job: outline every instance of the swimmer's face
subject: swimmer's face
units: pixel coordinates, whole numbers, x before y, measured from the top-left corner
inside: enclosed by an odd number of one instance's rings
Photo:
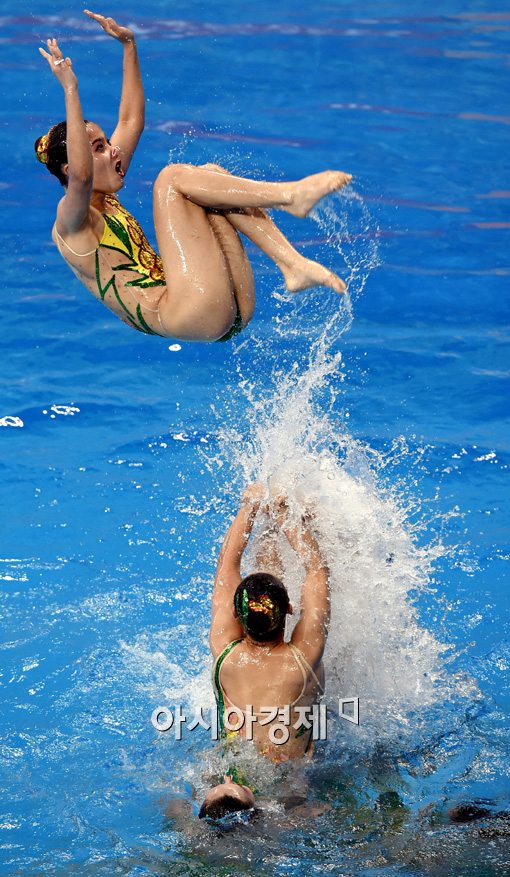
[[[123,180],[124,174],[122,167],[119,147],[111,147],[103,130],[96,124],[88,121],[86,128],[91,146],[93,161],[93,190],[107,194],[119,191],[124,184]]]
[[[214,803],[220,803],[223,798],[228,795],[239,800],[240,808],[248,808],[255,807],[255,799],[253,793],[249,787],[241,785],[235,782],[227,775],[224,775],[224,782],[210,789],[204,801],[204,805],[209,806]]]

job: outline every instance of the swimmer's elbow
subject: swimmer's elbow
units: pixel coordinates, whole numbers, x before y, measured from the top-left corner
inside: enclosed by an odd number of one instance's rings
[[[93,177],[93,172],[87,167],[76,169],[69,169],[69,179],[75,183],[80,185],[87,186],[92,185]]]
[[[68,186],[75,191],[81,191],[85,194],[90,194],[93,186],[93,174],[87,169],[73,170],[69,169],[69,181]]]
[[[134,140],[138,141],[145,128],[145,111],[131,115],[119,115],[119,122],[115,133],[117,137],[127,136],[130,140]]]

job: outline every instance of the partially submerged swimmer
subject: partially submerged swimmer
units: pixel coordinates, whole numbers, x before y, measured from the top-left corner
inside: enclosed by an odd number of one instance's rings
[[[241,231],[279,266],[290,292],[314,286],[327,286],[341,294],[346,286],[333,272],[297,253],[263,208],[279,208],[299,217],[306,216],[320,199],[350,183],[351,175],[329,170],[291,183],[272,183],[235,177],[217,165],[173,164],[162,169],[154,186],[154,220],[159,256],[151,247],[138,223],[117,198],[144,126],[144,96],[133,32],[109,18],[85,11],[124,46],[124,74],[118,124],[109,140],[99,125],[84,120],[75,76],[70,58],[64,58],[56,40],[48,40],[48,52],[39,49],[65,92],[66,121],[54,126],[35,143],[36,155],[62,183],[66,191],[58,206],[52,237],[60,253],[81,282],[123,321],[142,332],[193,341],[226,340],[241,331],[253,316],[255,297],[252,270],[239,236]]]
[[[290,525],[285,500],[278,499],[268,509],[269,528],[257,558],[258,571],[241,580],[241,560],[261,505],[262,491],[260,485],[252,485],[245,491],[240,508],[224,539],[219,558],[213,593],[210,644],[214,659],[213,678],[221,734],[227,743],[233,737],[251,737],[258,752],[274,762],[281,763],[313,755],[313,723],[301,723],[306,714],[310,715],[324,690],[324,670],[322,662],[330,615],[329,575],[308,515],[302,516],[300,532]],[[228,778],[208,792],[199,816],[212,818],[255,807],[253,791],[243,779],[230,770]],[[289,642],[284,641],[286,617],[293,612],[285,586],[281,580],[282,566],[277,547],[277,530],[283,532],[304,566],[305,576],[301,592],[300,615]],[[278,712],[269,722],[267,708]],[[286,726],[282,730],[282,715]]]
[[[223,783],[217,785],[210,790],[199,811],[199,818],[217,822],[233,816],[240,823],[250,820],[257,811],[255,797],[252,789],[248,786],[234,780],[230,774],[224,774]]]

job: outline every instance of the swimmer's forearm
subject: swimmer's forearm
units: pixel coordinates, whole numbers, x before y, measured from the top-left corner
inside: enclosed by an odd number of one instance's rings
[[[143,129],[144,121],[144,97],[135,41],[134,33],[130,28],[120,25],[112,18],[84,9],[84,13],[91,19],[97,22],[105,33],[122,43],[124,51],[123,58],[123,80],[119,116],[119,122],[132,128],[140,134]]]
[[[303,532],[302,537],[302,553],[303,561],[307,570],[321,568],[325,567],[325,563],[322,556],[319,545],[315,536],[307,527]]]
[[[240,507],[231,525],[228,530],[223,542],[218,562],[218,571],[224,566],[240,567],[241,559],[250,537],[256,516],[260,506],[263,491],[260,485],[255,482],[247,487],[243,494]]]
[[[232,523],[225,537],[220,554],[218,565],[227,564],[239,564],[250,537],[258,507],[248,503],[243,503]]]
[[[123,42],[124,53],[123,58],[123,76],[122,89],[119,112],[119,122],[139,126],[140,130],[143,130],[145,119],[145,102],[143,86],[136,45],[134,38]]]
[[[93,162],[90,144],[84,121],[82,108],[77,85],[65,89],[65,96],[67,131],[67,151],[69,170],[69,176],[87,183],[92,181],[93,173]]]
[[[211,648],[214,654],[225,637],[230,641],[238,639],[241,634],[241,626],[239,621],[233,617],[233,598],[241,578],[241,559],[249,539],[260,503],[255,486],[251,485],[245,492],[239,509],[224,538],[218,561],[212,597],[212,614],[210,634]]]
[[[330,582],[330,574],[328,569],[324,564],[307,572],[300,595],[300,619],[303,618],[309,628],[310,633],[321,634],[326,637],[330,621],[331,605]]]

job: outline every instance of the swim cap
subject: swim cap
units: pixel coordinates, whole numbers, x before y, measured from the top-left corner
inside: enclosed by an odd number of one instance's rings
[[[68,163],[67,146],[67,124],[65,120],[52,126],[47,133],[38,138],[35,142],[34,146],[37,160],[46,166],[49,172],[55,176],[63,186],[67,186],[68,179],[62,168]],[[86,125],[88,120],[84,120]]]
[[[48,133],[41,136],[36,142],[35,147],[37,159],[42,163],[47,164],[48,162],[48,149],[51,131],[51,128]]]
[[[255,573],[242,580],[234,595],[234,606],[237,615],[247,633],[258,641],[272,640],[282,628],[289,605],[288,594],[283,584],[274,576],[264,573]]]

